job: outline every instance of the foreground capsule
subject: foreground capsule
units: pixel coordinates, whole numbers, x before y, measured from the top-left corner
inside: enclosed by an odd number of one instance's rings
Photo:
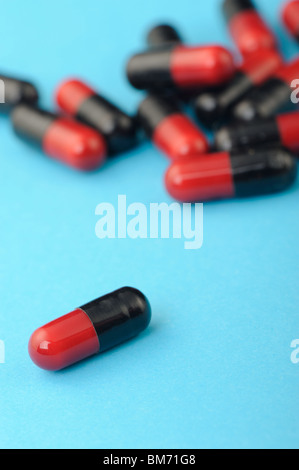
[[[140,123],[147,135],[160,150],[173,160],[177,160],[199,155],[207,152],[209,147],[208,141],[205,136],[186,115],[183,114],[179,108],[173,102],[157,96],[149,96],[139,105],[138,118]]]
[[[147,35],[147,44],[149,48],[153,48],[165,46],[172,46],[178,44],[182,44],[183,41],[180,35],[176,29],[170,25],[166,24],[162,24],[156,26],[151,29]]]
[[[274,73],[272,77],[259,87],[255,89],[245,98],[236,105],[233,110],[232,113],[235,118],[245,121],[251,121],[260,118],[266,118],[272,116],[277,112],[284,110],[284,106],[291,106],[291,95],[294,90],[291,86],[293,80],[299,78],[299,57],[288,64],[283,65]]]
[[[11,116],[13,125],[15,131],[20,137],[36,143],[41,147],[44,153],[63,162],[68,165],[81,170],[91,170],[97,168],[104,162],[106,153],[106,145],[103,137],[94,130],[82,124],[70,119],[59,116],[26,104],[21,104],[14,108]]]
[[[251,0],[225,0],[223,4],[223,10],[225,18],[229,28],[230,33],[234,41],[243,57],[246,57],[251,54],[259,51],[263,49],[276,49],[276,39],[274,34],[266,24],[259,14]]]
[[[299,112],[295,111],[264,119],[256,120],[249,123],[237,123],[223,128],[216,133],[215,138],[215,145],[218,150],[230,151],[234,149],[245,147],[254,148],[262,144],[272,145],[276,144],[282,146],[295,153],[299,153]]]
[[[33,104],[37,103],[39,97],[37,88],[31,83],[27,81],[21,80],[3,75],[0,75],[1,87],[1,97],[4,102],[0,104],[0,110],[7,112],[12,108],[22,102]]]
[[[108,147],[108,154],[112,155],[124,152],[136,146],[136,128],[134,119],[125,113],[82,81],[76,79],[72,79],[66,81],[59,86],[56,92],[56,101],[61,110],[74,117],[78,120],[92,127],[105,137]]]
[[[264,82],[282,65],[282,58],[276,51],[268,50],[262,50],[244,60],[243,64],[230,82],[219,92],[206,92],[198,95],[194,102],[195,111],[198,119],[208,127],[212,127],[218,123],[231,109],[234,105],[250,91]]]
[[[137,289],[126,287],[99,298],[36,330],[31,337],[29,343],[29,353],[32,360],[36,365],[44,369],[53,371],[62,369],[95,354],[103,352],[120,344],[134,337],[147,328],[151,319],[151,307],[145,296]]]
[[[294,0],[286,3],[283,9],[282,14],[283,23],[290,34],[298,43],[299,41],[299,0]]]
[[[191,159],[173,163],[167,171],[165,179],[166,187],[170,195],[175,199],[182,202],[202,202],[217,199],[237,197],[248,197],[273,193],[285,190],[295,181],[297,169],[295,158],[285,150],[277,147],[270,149],[259,149],[249,152],[231,153],[223,152],[207,155],[197,159]]]
[[[233,58],[229,51],[222,47],[218,46],[196,47],[189,47],[182,45],[176,45],[173,47],[160,48],[135,55],[129,61],[127,68],[127,76],[131,84],[138,89],[164,89],[170,87],[178,88],[199,87],[220,85],[230,79],[235,71],[235,67]]]

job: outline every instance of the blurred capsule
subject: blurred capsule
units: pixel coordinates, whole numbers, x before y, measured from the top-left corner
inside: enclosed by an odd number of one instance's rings
[[[21,104],[14,108],[11,117],[14,129],[17,135],[36,144],[48,155],[63,162],[68,165],[81,170],[91,170],[100,167],[105,160],[106,150],[106,145],[103,137],[94,130],[86,126],[71,119],[62,117],[26,104]]]
[[[282,65],[282,59],[280,54],[275,51],[264,49],[245,59],[243,63],[231,81],[219,92],[211,92],[200,93],[194,101],[194,106],[197,117],[206,127],[214,127],[226,116],[233,106],[251,90],[263,83]]]
[[[244,121],[251,121],[260,118],[266,118],[274,115],[278,112],[283,111],[286,106],[289,108],[292,104],[291,95],[294,90],[292,87],[292,82],[299,77],[299,57],[287,64],[283,65],[274,73],[272,77],[259,87],[255,89],[245,98],[236,105],[232,112],[234,118]]]
[[[237,197],[246,197],[262,195],[282,191],[288,188],[295,181],[297,170],[295,158],[287,151],[278,147],[258,149],[249,152],[243,151],[235,153],[222,152],[206,155],[196,159],[192,159],[175,162],[171,165],[166,174],[165,179],[166,188],[170,195],[175,199],[182,202],[202,202],[217,199]]]
[[[183,42],[181,37],[177,30],[173,26],[166,24],[162,24],[156,26],[151,29],[147,35],[147,44],[149,48],[153,48],[165,46],[172,46],[178,44],[182,44]]]
[[[263,145],[280,145],[295,153],[299,153],[299,111],[294,111],[265,119],[261,119],[246,123],[235,123],[229,126],[224,127],[217,132],[215,136],[215,144],[217,149],[228,151],[244,147],[254,148]]]
[[[277,45],[276,39],[274,34],[266,24],[259,14],[252,1],[250,0],[225,0],[223,4],[223,10],[225,18],[229,28],[230,33],[237,47],[244,58],[253,53],[258,52],[263,49],[270,49],[275,50]]]
[[[235,71],[235,67],[233,58],[230,52],[221,46],[189,47],[182,45],[174,45],[176,46],[152,50],[133,56],[129,61],[127,67],[127,76],[131,84],[137,89],[162,90],[169,87],[174,87],[178,89],[185,88],[212,86],[220,85],[230,79]]]
[[[71,79],[62,83],[58,88],[56,92],[56,101],[61,110],[98,131],[106,139],[109,155],[119,154],[135,147],[137,143],[137,133],[135,120],[117,107],[82,81],[75,79]]]
[[[283,22],[287,30],[292,37],[298,42],[299,42],[299,0],[292,0],[294,1],[290,1],[285,4],[282,12],[282,16]]]
[[[0,91],[1,95],[0,106],[0,110],[6,112],[11,110],[15,106],[23,102],[31,104],[36,104],[39,98],[38,91],[36,87],[32,83],[3,75],[0,75]]]
[[[209,145],[205,136],[187,116],[183,114],[179,107],[171,101],[164,98],[151,95],[144,99],[139,107],[138,116],[140,123],[147,135],[159,149],[171,159],[175,160],[187,158],[191,156],[195,157],[208,151]]]

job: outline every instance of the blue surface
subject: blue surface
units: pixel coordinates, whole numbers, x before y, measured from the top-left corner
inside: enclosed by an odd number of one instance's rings
[[[167,160],[148,144],[110,163],[100,171],[90,174],[80,174],[52,161],[14,137],[7,117],[0,117],[1,231],[0,256],[1,286],[0,339],[5,340],[6,362],[0,365],[0,448],[96,448],[289,447],[298,448],[298,403],[299,365],[291,364],[291,340],[298,338],[298,258],[299,252],[298,183],[288,192],[274,196],[242,201],[236,200],[211,203],[204,206],[204,246],[198,251],[185,251],[181,240],[98,240],[95,235],[95,207],[101,202],[116,202],[118,194],[126,194],[129,202],[171,202],[163,187],[162,176],[167,166]],[[1,5],[1,70],[34,79],[40,87],[44,106],[52,106],[53,89],[62,78],[75,75],[85,78],[129,111],[133,112],[141,96],[126,83],[123,66],[131,53],[144,47],[144,33],[155,21],[168,20],[178,25],[188,42],[231,44],[219,11],[220,1],[171,0],[144,2],[137,0],[102,2],[95,0],[55,0],[39,2],[15,0]],[[134,341],[58,373],[49,373],[34,367],[27,353],[27,342],[34,329],[88,301],[123,285],[133,285],[144,291],[152,303],[153,319],[150,329]],[[289,57],[296,52],[296,46],[284,32],[279,20],[280,1],[261,0],[257,3],[279,35],[284,53]]]

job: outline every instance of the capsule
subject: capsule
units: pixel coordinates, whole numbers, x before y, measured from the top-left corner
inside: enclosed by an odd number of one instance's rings
[[[146,41],[149,48],[154,48],[167,46],[171,46],[184,43],[180,35],[176,29],[172,26],[167,24],[162,24],[154,27],[148,32]]]
[[[200,93],[194,101],[194,106],[196,114],[199,120],[208,127],[214,127],[227,115],[234,105],[250,91],[264,82],[282,65],[282,59],[280,54],[275,51],[264,49],[245,59],[243,63],[231,81],[219,92],[215,92],[209,91],[204,93]]]
[[[259,87],[255,89],[246,97],[235,106],[232,111],[234,118],[244,121],[251,121],[260,118],[264,119],[272,116],[279,112],[284,111],[285,107],[290,107],[292,103],[291,100],[291,95],[294,90],[291,86],[293,80],[299,78],[299,57],[289,63],[282,65],[273,75],[273,76]]]
[[[203,202],[218,199],[238,197],[248,197],[269,194],[285,190],[295,181],[297,169],[295,158],[287,151],[278,147],[253,150],[249,152],[238,152],[234,153],[222,152],[207,155],[200,158],[174,162],[167,171],[165,178],[166,189],[172,197],[181,202]]]
[[[68,165],[81,170],[91,170],[101,166],[105,159],[106,151],[106,145],[103,137],[94,130],[82,124],[68,118],[62,117],[40,109],[34,106],[25,104],[21,104],[14,108],[11,116],[14,129],[17,135],[36,144],[48,155],[63,162]]]
[[[151,319],[151,307],[146,297],[135,288],[125,287],[97,299],[45,325],[34,332],[29,341],[29,354],[33,362],[42,369],[53,371],[60,370],[91,356],[105,351],[133,338],[147,328]]]
[[[3,75],[0,75],[0,82],[1,96],[3,103],[1,101],[0,110],[5,112],[9,111],[15,106],[23,102],[31,104],[36,104],[39,98],[38,90],[33,84],[27,81],[21,80]]]
[[[148,32],[147,37],[147,45],[149,49],[169,49],[177,45],[184,45],[183,40],[181,36],[177,30],[173,26],[166,24],[162,24],[154,27]],[[187,104],[198,95],[199,91],[202,91],[202,87],[194,86],[196,87],[180,88],[170,87],[158,89],[155,90],[155,92],[160,94],[171,99],[179,99],[183,104]],[[216,87],[208,87],[209,90],[219,90],[221,86],[217,85]]]
[[[275,36],[259,14],[251,0],[225,0],[223,4],[223,12],[231,35],[239,51],[244,58],[263,49],[276,49],[277,45]]]
[[[58,88],[56,92],[56,101],[59,107],[66,113],[74,117],[78,120],[97,130],[106,140],[108,148],[108,155],[114,155],[129,150],[136,146],[137,138],[135,120],[121,110],[82,81],[75,79],[71,79],[62,83]]]
[[[224,48],[219,46],[195,47],[188,47],[184,45],[174,45],[176,46],[152,50],[133,56],[129,61],[127,67],[127,76],[131,84],[138,89],[156,89],[160,90],[170,87],[180,89],[196,87],[214,86],[219,85],[230,79],[235,71],[234,61],[231,53]]]
[[[260,145],[280,145],[295,153],[299,153],[299,111],[294,111],[265,119],[261,119],[246,123],[237,123],[223,128],[216,133],[215,138],[215,145],[218,150],[231,151],[231,150],[245,147],[254,148]]]
[[[294,1],[290,1],[285,4],[282,12],[282,16],[283,22],[287,30],[292,37],[298,42],[299,42],[299,0],[292,0]]]
[[[179,107],[174,104],[174,102],[161,97],[150,95],[142,101],[139,107],[138,114],[138,118],[140,123],[147,135],[157,147],[171,159],[176,160],[187,158],[191,156],[197,156],[205,153],[209,150],[209,145],[205,136],[186,115],[182,113]]]

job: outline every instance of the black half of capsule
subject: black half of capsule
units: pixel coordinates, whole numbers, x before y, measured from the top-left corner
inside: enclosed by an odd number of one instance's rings
[[[253,84],[249,77],[245,74],[241,72],[237,72],[234,77],[229,83],[228,85],[218,91],[209,91],[200,93],[193,101],[193,106],[198,120],[208,128],[212,128],[217,127],[228,114],[239,99],[243,97],[252,88]]]
[[[231,152],[231,161],[232,171],[235,189],[235,195],[238,197],[246,197],[262,195],[274,193],[286,190],[294,183],[297,173],[297,163],[295,157],[288,151],[280,147],[265,148],[255,149],[247,153],[241,151]]]
[[[15,106],[23,102],[31,104],[36,104],[39,98],[38,91],[36,87],[32,83],[3,75],[0,75],[1,102],[0,106],[0,110],[6,112]]]
[[[231,20],[234,16],[243,11],[250,10],[255,10],[255,8],[251,0],[225,0],[223,3],[222,7],[224,16],[227,23],[230,23]]]
[[[135,55],[130,59],[127,65],[127,77],[131,84],[136,88],[142,90],[145,88],[145,83],[150,84],[150,88],[154,90],[164,89],[168,87],[174,88],[171,72],[171,60],[172,52],[175,46],[176,45],[168,46],[164,46]]]
[[[149,48],[152,48],[164,46],[169,46],[177,44],[181,44],[183,42],[181,37],[175,28],[170,25],[166,24],[162,24],[156,26],[150,30],[147,36],[147,40],[146,41]]]
[[[115,155],[133,148],[136,146],[138,138],[138,131],[135,117],[129,116],[112,103],[100,95],[94,94],[83,101],[76,113],[76,118],[83,123],[92,127],[105,137],[107,141],[109,155]]]
[[[16,134],[27,141],[42,146],[44,137],[51,126],[57,119],[57,115],[53,113],[40,109],[38,107],[25,104],[20,104],[13,109],[11,116],[13,127]]]
[[[247,123],[234,122],[229,126],[224,127],[215,133],[215,149],[230,152],[235,149],[246,147],[247,148],[253,148],[264,145],[276,144],[279,145],[281,140],[279,128],[275,118],[271,117],[271,118],[255,120],[251,122]]]
[[[232,113],[234,118],[244,121],[251,121],[260,118],[267,118],[273,116],[276,112],[291,109],[292,105],[290,97],[291,93],[291,89],[287,83],[277,78],[273,78],[251,91],[248,96],[241,101],[233,108]]]
[[[151,308],[147,299],[139,290],[128,287],[124,287],[80,307],[89,317],[94,327],[99,339],[100,347],[100,353],[116,346],[121,343],[130,339],[137,335],[149,325],[151,318]]]

